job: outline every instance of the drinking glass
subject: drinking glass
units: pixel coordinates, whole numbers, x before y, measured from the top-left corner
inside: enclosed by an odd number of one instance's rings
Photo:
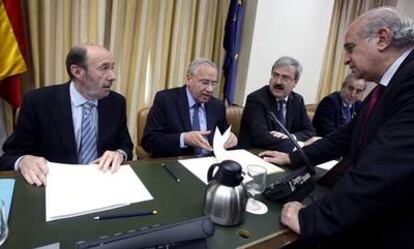
[[[8,228],[6,216],[5,204],[3,200],[0,199],[0,246],[3,244],[6,239],[8,235]]]
[[[251,196],[248,201],[246,207],[246,211],[256,214],[262,214],[267,212],[267,208],[265,204],[261,202],[254,199],[254,196],[261,193],[265,190],[266,185],[266,181],[267,171],[265,167],[258,165],[247,165],[247,175],[253,180],[251,180],[245,184],[247,190]]]

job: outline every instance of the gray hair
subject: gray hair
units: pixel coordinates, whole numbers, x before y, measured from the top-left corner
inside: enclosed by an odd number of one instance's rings
[[[295,80],[298,81],[301,75],[302,71],[302,67],[300,63],[295,59],[291,57],[285,56],[283,56],[276,60],[272,67],[272,73],[275,68],[277,68],[287,66],[293,66],[295,69]]]
[[[355,80],[359,80],[359,78],[357,79],[352,73],[348,73],[350,74],[347,74],[342,84],[342,88],[346,87],[348,85]],[[364,84],[364,88],[363,90],[367,89],[366,88],[366,83]],[[365,83],[365,80],[364,81]]]
[[[367,22],[365,23],[359,32],[359,36],[362,38],[373,38],[375,33],[381,28],[385,27],[391,30],[392,36],[391,46],[402,49],[409,48],[414,46],[414,20],[407,16],[399,12],[395,8],[389,7],[381,7],[379,8],[373,9],[366,12],[362,15],[363,20]]]
[[[198,67],[199,66],[203,64],[207,64],[211,66],[217,70],[217,67],[215,63],[208,59],[204,58],[197,58],[193,60],[189,66],[187,71],[187,75],[192,76],[194,76],[195,72]]]

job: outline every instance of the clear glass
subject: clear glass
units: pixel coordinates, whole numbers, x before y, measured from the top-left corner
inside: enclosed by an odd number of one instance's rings
[[[7,238],[8,234],[8,226],[6,216],[5,204],[3,200],[0,199],[0,246],[2,245]]]
[[[247,190],[251,196],[248,201],[246,208],[247,211],[252,213],[256,213],[261,210],[263,206],[267,207],[263,203],[254,199],[254,196],[261,193],[265,190],[266,184],[267,169],[262,166],[258,165],[248,165],[247,168],[247,174],[252,180],[248,181],[245,185],[247,189]]]

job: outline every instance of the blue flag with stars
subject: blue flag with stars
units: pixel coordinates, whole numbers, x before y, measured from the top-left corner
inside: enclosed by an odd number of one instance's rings
[[[242,0],[231,0],[225,26],[225,33],[224,37],[223,46],[226,51],[226,53],[223,65],[223,73],[225,81],[224,84],[224,96],[229,105],[233,103],[237,72],[238,60],[240,48],[240,42],[242,25],[243,11],[243,5]]]

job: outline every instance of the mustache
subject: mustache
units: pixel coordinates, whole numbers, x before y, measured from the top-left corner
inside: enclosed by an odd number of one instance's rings
[[[277,83],[276,83],[272,85],[272,88],[279,90],[283,90],[284,88],[283,84]]]

